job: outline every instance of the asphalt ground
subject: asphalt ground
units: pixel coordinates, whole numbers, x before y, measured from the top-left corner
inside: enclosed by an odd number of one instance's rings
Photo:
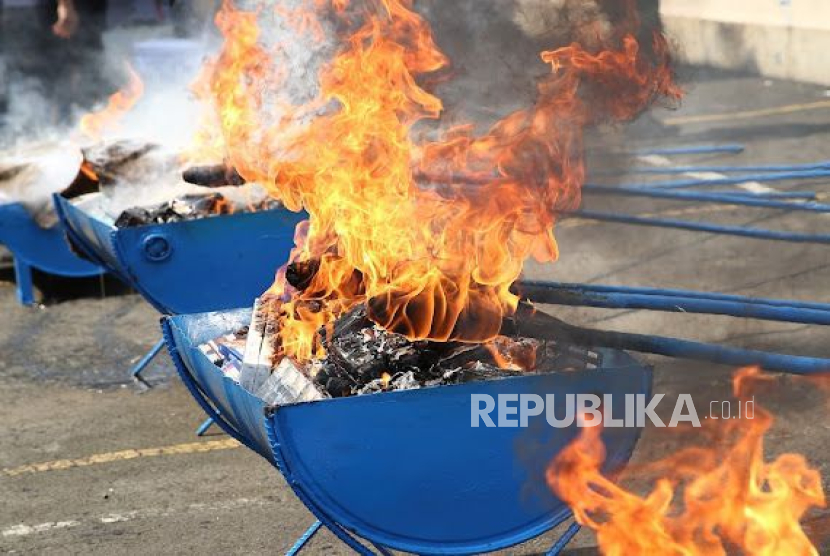
[[[312,516],[293,495],[280,475],[260,457],[214,432],[199,440],[193,434],[204,416],[176,377],[165,354],[146,373],[151,389],[129,380],[128,369],[159,337],[158,316],[140,297],[110,280],[67,281],[38,277],[43,306],[20,308],[14,296],[13,274],[7,266],[0,277],[0,552],[45,554],[190,553],[260,554],[284,552],[313,520]],[[830,247],[772,242],[659,229],[571,220],[557,228],[562,260],[550,266],[529,265],[527,276],[564,281],[699,289],[760,296],[830,302]],[[747,151],[739,155],[671,157],[671,164],[781,164],[814,162],[829,158],[830,116],[827,91],[819,87],[727,74],[690,72],[688,95],[679,111],[659,111],[626,130],[610,129],[592,138],[592,169],[616,168],[620,175],[610,181],[634,183],[645,178],[624,174],[626,165],[666,164],[655,158],[620,164],[614,152],[655,146],[743,143]],[[553,314],[572,323],[619,330],[654,333],[795,354],[830,357],[830,335],[820,327],[682,314],[548,307]],[[830,486],[830,404],[818,388],[787,377],[760,398],[778,417],[765,445],[769,459],[782,452],[800,452],[822,473],[825,490]],[[586,208],[666,215],[697,220],[815,233],[830,230],[828,216],[697,204],[586,197]],[[656,369],[655,391],[671,397],[688,392],[702,405],[729,397],[732,368],[642,355]],[[636,450],[634,462],[649,462],[678,448],[678,438],[648,427]],[[348,553],[330,534],[323,532],[307,548],[312,555]],[[828,181],[769,183],[779,191],[808,190],[830,193]],[[595,537],[589,532],[581,532],[571,553],[594,554]],[[545,550],[547,538],[508,553],[529,554]],[[830,555],[830,544],[819,538],[822,553]]]

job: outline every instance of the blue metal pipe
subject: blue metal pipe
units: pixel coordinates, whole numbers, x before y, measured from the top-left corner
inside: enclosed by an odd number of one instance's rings
[[[285,556],[296,556],[316,534],[322,528],[322,521],[317,520],[300,536],[292,547],[286,552]]]
[[[625,173],[636,174],[677,174],[707,172],[725,173],[742,172],[791,172],[830,169],[830,161],[813,163],[786,165],[729,166],[687,166],[643,167],[625,168]],[[619,172],[602,172],[596,175],[619,175]]]
[[[668,156],[675,155],[698,154],[729,153],[740,154],[745,150],[744,145],[735,144],[733,145],[712,145],[688,146],[665,148],[655,148],[638,150],[634,153],[639,156],[660,155],[664,155]]]
[[[666,296],[674,296],[687,298],[717,300],[730,301],[777,307],[802,308],[823,311],[830,311],[830,304],[799,301],[762,298],[753,298],[731,294],[672,289],[616,286],[574,283],[565,283],[531,280],[517,283],[517,286],[521,292],[532,290],[540,295],[544,295],[546,289],[560,289],[573,290],[580,293],[584,292],[593,293],[615,293]]]
[[[658,336],[615,332],[586,331],[595,345],[640,352],[734,366],[746,366],[757,365],[767,370],[805,375],[817,374],[830,372],[830,359],[815,358],[772,353],[724,346]]]
[[[131,370],[131,375],[135,378],[140,378],[141,374],[151,362],[159,353],[164,347],[165,343],[163,337],[150,350]]]
[[[800,243],[830,244],[830,234],[805,234],[757,228],[750,228],[738,226],[727,226],[706,222],[694,222],[681,220],[656,218],[582,210],[566,213],[569,216],[592,220],[625,224],[678,229],[767,240]]]
[[[201,424],[197,430],[196,435],[200,437],[204,436],[214,423],[214,419],[209,417]]]
[[[830,169],[822,170],[755,174],[709,179],[692,178],[681,180],[643,184],[625,184],[624,187],[657,188],[669,189],[694,187],[735,185],[750,182],[759,182],[757,183],[795,180],[818,179],[830,177]]]
[[[824,213],[830,213],[830,205],[815,203],[794,203],[754,197],[750,195],[741,196],[730,193],[704,193],[685,191],[671,191],[649,188],[622,187],[587,185],[583,187],[583,192],[601,195],[612,195],[655,198],[682,201],[691,201],[710,202],[718,204],[740,205],[763,208]]]
[[[635,309],[668,312],[720,315],[783,322],[789,322],[816,325],[830,325],[830,309],[818,309],[768,305],[754,302],[748,299],[734,300],[687,297],[676,295],[658,295],[627,292],[599,291],[591,291],[582,287],[568,287],[545,285],[522,284],[520,288],[523,294],[538,303],[616,309]]]
[[[575,521],[567,529],[546,554],[546,556],[559,556],[580,530],[582,525]]]
[[[794,191],[778,192],[774,191],[764,192],[756,192],[744,190],[739,190],[734,189],[716,193],[734,196],[744,198],[744,197],[753,198],[789,200],[816,200],[818,196],[817,192],[803,191]],[[644,185],[641,189],[652,189]]]
[[[803,191],[773,192],[754,192],[743,190],[733,190],[735,189],[723,193],[731,195],[744,197],[757,198],[782,199],[791,199],[816,200],[819,195],[815,192]]]

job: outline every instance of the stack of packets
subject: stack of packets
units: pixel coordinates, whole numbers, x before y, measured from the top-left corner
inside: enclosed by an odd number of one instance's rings
[[[275,319],[269,319],[271,304],[257,300],[254,307],[251,325],[237,332],[220,337],[203,344],[199,348],[216,366],[220,367],[225,375],[238,383],[249,392],[261,399],[268,405],[275,406],[319,400],[328,397],[317,389],[312,380],[305,374],[288,358],[284,358],[274,370],[272,363],[274,356],[273,340]]]
[[[240,381],[243,362],[243,354],[246,342],[247,329],[243,329],[235,333],[228,334],[210,341],[199,346],[200,351],[229,378],[237,382]]]

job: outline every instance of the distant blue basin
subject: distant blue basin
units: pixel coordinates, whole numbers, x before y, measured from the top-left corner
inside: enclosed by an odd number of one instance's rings
[[[305,213],[294,213],[284,209],[219,216],[184,222],[120,229],[96,219],[60,196],[55,196],[55,204],[60,218],[72,242],[92,260],[106,268],[136,290],[162,314],[178,314],[220,310],[249,305],[273,283],[276,270],[287,262],[294,243],[295,225],[306,218]]]
[[[31,284],[31,267],[55,275],[69,277],[87,277],[99,275],[105,271],[101,267],[79,258],[72,253],[65,239],[62,227],[57,225],[47,229],[40,227],[22,205],[18,203],[0,205],[0,242],[8,248],[14,256],[18,283],[18,297],[22,304],[30,304],[34,302]]]

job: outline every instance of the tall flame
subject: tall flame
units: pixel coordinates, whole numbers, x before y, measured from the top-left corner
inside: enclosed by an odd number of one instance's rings
[[[144,95],[144,85],[142,79],[130,64],[125,64],[129,79],[127,85],[110,97],[106,107],[98,111],[87,114],[82,117],[79,124],[81,132],[88,138],[94,140],[100,140],[107,134],[118,130],[124,117]]]
[[[347,32],[340,37],[342,48],[320,74],[320,96],[307,106],[288,107],[281,126],[257,133],[255,114],[262,96],[238,89],[255,79],[241,80],[237,71],[227,83],[214,77],[212,91],[224,104],[223,131],[230,161],[246,179],[263,183],[292,210],[307,210],[311,219],[297,234],[299,242],[291,261],[318,266],[310,285],[300,293],[289,288],[281,271],[272,293],[282,296],[281,347],[284,354],[303,360],[322,353],[315,336],[318,329],[358,303],[367,302],[370,316],[379,325],[412,338],[482,342],[498,335],[502,317],[515,309],[518,299],[509,291],[530,256],[540,261],[555,261],[559,251],[552,232],[559,211],[577,206],[584,177],[583,128],[601,121],[631,119],[658,97],[679,98],[670,70],[664,37],[654,37],[653,55],[645,56],[634,38],[635,18],[625,23],[603,49],[589,51],[577,45],[541,53],[551,72],[540,86],[535,107],[512,114],[483,135],[476,136],[471,125],[452,129],[438,142],[416,141],[416,125],[441,118],[442,102],[418,81],[448,66],[448,60],[434,42],[428,23],[411,8],[411,0],[368,0],[358,6],[350,0],[308,0],[306,23],[325,6],[333,8]],[[226,0],[220,22],[236,21],[233,33],[226,32],[226,47],[220,67],[241,69],[256,77],[266,53],[257,43],[254,15],[240,13]],[[420,175],[464,175],[463,182],[425,183]]]
[[[213,163],[230,158],[241,161],[241,155],[233,156],[233,149],[244,148],[252,142],[252,134],[262,126],[258,112],[261,102],[260,92],[257,82],[264,80],[272,58],[260,44],[260,30],[257,23],[258,13],[238,10],[232,0],[225,0],[214,21],[224,38],[223,49],[216,58],[205,63],[199,76],[192,87],[195,94],[207,107],[201,125],[186,156],[190,162],[202,162]]]
[[[723,555],[736,552],[757,555],[819,555],[799,523],[810,508],[824,507],[826,503],[819,472],[809,466],[803,456],[785,453],[771,462],[764,462],[763,438],[774,419],[764,408],[755,407],[753,419],[715,420],[720,442],[684,449],[645,469],[659,477],[651,492],[643,497],[627,491],[599,472],[606,454],[598,427],[584,429],[580,437],[560,454],[549,469],[548,481],[555,493],[572,508],[578,521],[596,531],[601,551],[608,556],[636,554],[673,554],[687,556]],[[746,399],[750,383],[764,378],[755,367],[737,372],[734,383],[736,398]]]

